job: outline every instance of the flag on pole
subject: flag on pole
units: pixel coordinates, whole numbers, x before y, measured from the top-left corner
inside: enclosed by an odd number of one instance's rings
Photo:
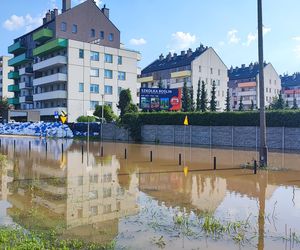
[[[188,116],[185,116],[184,125],[187,126],[189,125]]]

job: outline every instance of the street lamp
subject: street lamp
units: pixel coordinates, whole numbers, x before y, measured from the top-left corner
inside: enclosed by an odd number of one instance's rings
[[[258,45],[259,67],[259,87],[260,119],[260,150],[259,154],[260,160],[260,166],[267,166],[268,162],[268,149],[266,143],[266,122],[265,105],[265,101],[264,74],[264,67],[263,46],[263,31],[262,10],[262,0],[258,0]]]

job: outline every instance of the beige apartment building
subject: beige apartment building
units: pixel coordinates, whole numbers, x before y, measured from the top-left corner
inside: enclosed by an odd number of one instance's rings
[[[1,56],[0,59],[0,99],[6,99],[11,97],[14,95],[10,92],[9,91],[9,85],[14,81],[12,80],[11,79],[11,74],[10,72],[12,69],[13,68],[8,66],[8,60],[12,57],[6,56]]]

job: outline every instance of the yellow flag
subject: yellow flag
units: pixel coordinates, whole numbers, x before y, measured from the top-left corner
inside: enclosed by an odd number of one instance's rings
[[[184,125],[187,126],[189,125],[188,116],[185,116]]]
[[[188,174],[188,167],[186,165],[184,168],[184,174],[186,178]]]
[[[60,116],[61,121],[63,124],[67,121],[67,117],[65,116]]]

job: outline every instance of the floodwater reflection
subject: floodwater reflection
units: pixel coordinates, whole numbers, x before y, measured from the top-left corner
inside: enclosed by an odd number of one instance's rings
[[[0,225],[17,224],[27,229],[46,231],[55,230],[59,232],[62,238],[73,238],[91,242],[106,243],[115,240],[118,248],[127,247],[133,249],[156,249],[160,247],[167,249],[240,249],[300,249],[300,232],[300,155],[295,153],[270,153],[270,165],[282,171],[260,171],[256,176],[250,169],[240,169],[242,164],[252,163],[257,156],[256,152],[239,150],[196,148],[185,148],[169,146],[90,142],[89,148],[85,142],[68,140],[46,140],[30,138],[20,138],[0,137],[1,141],[0,153],[7,155],[8,164],[1,168]],[[239,241],[234,237],[240,236],[215,238],[203,233],[195,223],[199,215],[205,216],[210,215],[224,222],[249,222],[249,241]],[[187,214],[192,222],[189,234],[185,234],[176,227],[174,220],[179,213]],[[217,170],[213,171],[213,157],[217,158]],[[187,176],[183,172],[183,166],[188,166]],[[179,153],[182,157],[182,166],[179,165]],[[103,157],[101,150],[103,146]]]

